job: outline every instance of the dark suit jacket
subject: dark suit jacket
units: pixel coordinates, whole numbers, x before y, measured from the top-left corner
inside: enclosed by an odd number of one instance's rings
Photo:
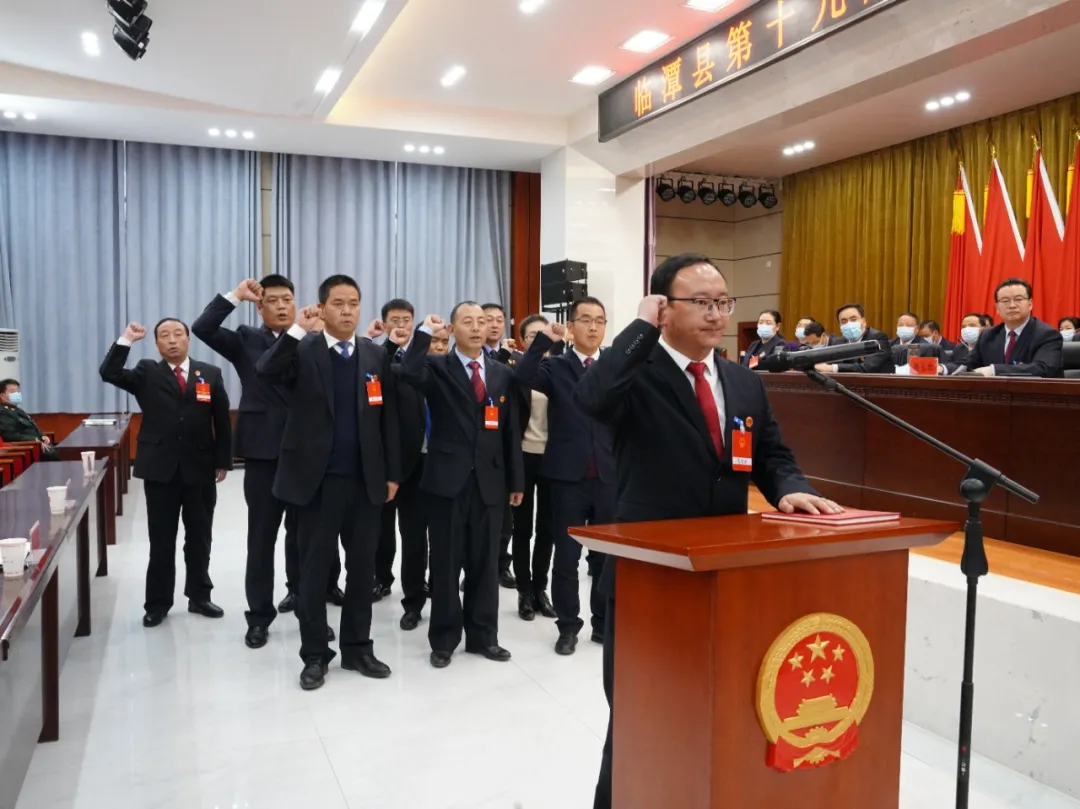
[[[239,457],[262,460],[278,459],[289,403],[289,393],[285,388],[267,383],[257,376],[256,362],[274,343],[276,339],[272,331],[265,326],[257,328],[241,324],[235,331],[221,326],[225,319],[237,308],[223,296],[217,295],[192,325],[192,331],[195,335],[232,364],[238,373],[242,388],[234,432],[234,454]]]
[[[2,402],[0,406],[0,439],[7,442],[41,441],[43,436],[40,430],[30,415],[20,407]]]
[[[411,385],[399,384],[395,388],[398,399],[399,426],[401,445],[402,481],[411,477],[421,459],[426,429],[426,403],[423,395]],[[388,338],[382,346],[390,359],[392,372],[400,379],[401,361],[397,356],[399,347]]]
[[[600,479],[605,483],[615,485],[616,471],[614,452],[614,437],[610,426],[597,421],[588,415],[574,398],[574,390],[587,371],[574,350],[547,359],[542,355],[554,345],[544,333],[537,335],[529,349],[515,367],[515,379],[524,387],[545,394],[548,398],[548,439],[539,472],[544,478],[568,482],[581,482],[585,477],[590,456],[594,457]]]
[[[869,327],[859,341],[877,341],[881,349],[874,354],[867,355],[865,358],[839,363],[837,369],[840,373],[891,374],[895,372],[895,365],[888,336],[884,332]],[[831,341],[829,345],[840,345],[847,341],[840,336],[835,342]]]
[[[421,390],[428,403],[431,421],[431,432],[421,489],[444,498],[456,497],[469,480],[470,472],[475,472],[482,500],[488,506],[507,505],[509,493],[524,491],[524,475],[518,402],[512,373],[509,367],[489,359],[485,364],[486,386],[489,399],[498,409],[498,429],[486,429],[484,415],[485,405],[477,403],[469,377],[454,349],[447,355],[427,355],[431,336],[418,329],[401,365],[401,380]]]
[[[942,338],[936,345],[943,351],[950,351],[954,350],[957,346],[957,344],[944,338]]]
[[[786,339],[782,335],[777,334],[770,340],[764,343],[759,339],[752,342],[746,352],[740,360],[740,364],[749,368],[750,358],[756,356],[759,360],[770,355],[780,349],[788,347]]]
[[[310,333],[300,341],[285,333],[256,362],[257,373],[264,382],[285,386],[291,393],[273,492],[277,498],[295,505],[306,505],[311,501],[325,476],[335,435],[335,414],[333,374],[329,348],[322,333]],[[359,338],[355,345],[358,376],[358,425],[361,453],[361,467],[367,493],[372,503],[385,503],[387,494],[386,482],[400,482],[402,478],[401,449],[395,375],[391,373],[390,359],[382,348]],[[366,386],[368,373],[381,381],[383,405],[369,405]]]
[[[486,356],[503,364],[511,364],[511,360],[515,359],[515,355],[520,354],[520,352],[512,352],[501,346],[497,349],[491,352],[485,344],[484,351]]]
[[[220,369],[216,366],[190,359],[184,394],[167,361],[140,360],[131,370],[124,367],[131,348],[113,343],[99,370],[101,379],[135,396],[142,412],[141,426],[138,434],[134,476],[145,480],[162,483],[171,482],[178,472],[186,485],[214,484],[216,469],[232,469],[230,405]],[[211,402],[197,402],[197,384],[200,379],[210,384]]]
[[[759,374],[722,359],[718,364],[725,405],[725,449],[730,447],[734,418],[752,419],[753,473],[734,472],[729,451],[722,460],[718,457],[690,381],[659,343],[660,330],[639,318],[631,323],[578,383],[575,394],[584,411],[613,428],[617,460],[618,522],[631,522],[742,514],[747,513],[749,484],[753,482],[774,506],[788,493],[815,492],[800,471],[775,422]],[[601,583],[608,595],[613,594],[614,572],[610,562],[606,565]]]
[[[1007,329],[1003,323],[984,330],[967,358],[966,365],[969,371],[993,364],[995,376],[1015,375],[1048,378],[1061,377],[1063,373],[1063,361],[1062,354],[1063,338],[1058,330],[1032,316],[1018,338],[1011,358],[1012,364],[1004,365],[1004,357]]]

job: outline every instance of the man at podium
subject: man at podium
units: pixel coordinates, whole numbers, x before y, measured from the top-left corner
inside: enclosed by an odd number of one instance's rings
[[[617,460],[618,523],[746,514],[749,486],[752,481],[772,505],[785,512],[838,513],[842,507],[818,495],[803,476],[772,415],[761,380],[755,372],[722,359],[717,350],[737,301],[728,296],[725,278],[705,255],[687,253],[667,258],[652,275],[649,295],[639,304],[638,317],[615,340],[578,384],[575,395],[586,412],[614,429]],[[608,557],[599,587],[608,600],[604,648],[604,688],[612,706],[614,647],[615,557]],[[593,809],[611,808],[612,724],[610,720]]]

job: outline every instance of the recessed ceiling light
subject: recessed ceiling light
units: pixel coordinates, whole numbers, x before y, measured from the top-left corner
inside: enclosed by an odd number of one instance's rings
[[[408,143],[410,144],[405,144],[404,149],[407,152],[413,152],[416,150],[416,146],[414,144]]]
[[[812,141],[807,140],[802,145],[805,150],[810,150],[814,149],[816,144]]]
[[[14,111],[4,111],[3,116],[6,119],[15,119],[18,117],[18,113]]]
[[[458,65],[451,68],[442,76],[441,81],[442,86],[446,87],[450,87],[454,85],[464,77],[466,73],[466,69],[462,66]]]
[[[328,68],[322,74],[316,86],[316,91],[327,95],[334,87],[340,78],[342,70],[334,68]]]
[[[421,145],[419,148],[420,153],[425,154],[429,153],[430,151],[430,147],[426,145]]]
[[[352,31],[357,32],[361,35],[361,38],[365,37],[370,31],[385,7],[385,0],[365,0],[360,9],[352,25]]]
[[[613,71],[605,67],[597,66],[588,66],[583,68],[570,79],[571,82],[586,85],[598,85],[614,74]]]
[[[255,135],[254,131],[248,130],[242,131],[242,137],[249,140],[254,139]]]
[[[444,147],[440,146],[435,146],[433,149],[434,154],[438,155],[442,155],[445,151]]]
[[[233,138],[237,137],[237,131],[234,129],[227,129],[224,134],[228,138]]]
[[[965,102],[970,100],[971,96],[969,92],[965,91],[959,91],[954,97],[957,102]]]
[[[802,144],[798,144],[792,147],[792,148],[795,153],[803,153],[805,150],[805,146]]]
[[[36,120],[38,116],[33,112],[25,112],[22,117],[26,120]]]
[[[733,0],[687,0],[685,6],[692,9],[709,12],[714,12],[719,10],[730,4]]]
[[[795,151],[793,147],[785,147],[783,150],[783,154],[786,156],[791,156],[795,154]]]
[[[100,56],[100,45],[99,40],[96,34],[92,32],[84,32],[81,36],[83,49],[86,54],[90,56]]]
[[[521,0],[519,7],[520,11],[525,14],[530,14],[534,13],[544,4],[545,0]]]
[[[925,108],[926,110],[931,112],[936,111],[940,108],[939,102],[935,100],[931,100],[926,103]]]
[[[217,127],[208,129],[208,134],[212,137],[217,137],[221,135],[221,130]]]
[[[652,52],[671,39],[670,35],[658,31],[648,30],[639,32],[629,39],[620,46],[623,49],[635,52],[644,53]]]
[[[939,104],[943,107],[950,107],[956,102],[952,96],[946,96],[939,99]]]

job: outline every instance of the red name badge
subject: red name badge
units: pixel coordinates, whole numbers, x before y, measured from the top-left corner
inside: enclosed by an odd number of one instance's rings
[[[909,367],[911,375],[920,375],[937,376],[939,363],[937,357],[913,357],[909,359]]]
[[[732,467],[734,471],[747,472],[752,472],[752,433],[748,430],[732,430],[731,446]]]
[[[756,369],[759,363],[759,357],[756,355],[752,355],[749,360],[748,365],[750,369]]]
[[[497,430],[499,427],[499,410],[497,406],[491,405],[487,405],[485,409],[484,417],[485,421],[485,428],[491,430]]]
[[[383,396],[381,386],[381,382],[376,375],[367,381],[366,386],[369,405],[383,405]]]
[[[203,403],[207,403],[211,402],[211,393],[210,384],[204,381],[196,381],[196,394],[197,402]]]

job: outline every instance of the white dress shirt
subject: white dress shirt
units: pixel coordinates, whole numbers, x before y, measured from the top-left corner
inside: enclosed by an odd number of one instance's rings
[[[343,341],[331,335],[328,331],[324,330],[322,334],[329,348],[333,349],[340,354],[342,353],[341,342],[345,342],[353,345],[353,353],[355,353],[356,343],[356,338],[355,334]],[[291,336],[298,340],[302,340],[309,333],[297,324],[295,324],[288,329],[287,333]]]
[[[719,360],[714,352],[705,363],[705,375],[710,384],[716,404],[722,433],[726,434],[726,417],[724,396],[717,366]],[[658,344],[671,356],[689,382],[692,392],[695,385],[695,376],[687,369],[692,360],[673,348],[661,337]]]
[[[584,354],[575,347],[574,346],[573,351],[577,356],[582,365],[586,365],[586,359],[592,359],[594,362],[597,358],[598,360],[599,352],[595,355],[589,356]]]

